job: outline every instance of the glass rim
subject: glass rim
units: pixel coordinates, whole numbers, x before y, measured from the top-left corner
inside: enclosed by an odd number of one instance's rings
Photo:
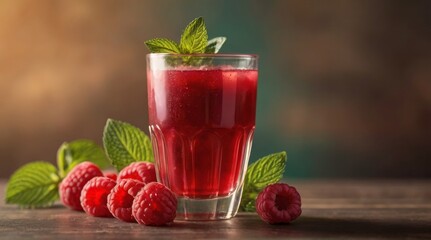
[[[247,59],[258,59],[260,55],[256,54],[246,54],[226,53],[201,53],[195,54],[197,53],[189,54],[168,53],[151,53],[147,54],[147,57],[163,57],[167,56],[176,57],[202,57],[209,58],[207,57],[214,58],[228,58]]]

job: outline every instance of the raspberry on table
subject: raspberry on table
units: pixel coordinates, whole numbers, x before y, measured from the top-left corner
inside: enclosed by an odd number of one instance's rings
[[[117,174],[115,172],[107,171],[109,172],[104,172],[104,176],[109,178],[115,181],[117,181]]]
[[[262,190],[259,194],[256,200],[256,210],[261,219],[271,224],[282,223],[288,223],[294,220],[300,216],[302,212],[301,207],[301,198],[299,194],[295,188],[284,183],[277,183],[269,185]]]
[[[108,196],[108,201],[107,205],[109,210],[112,214],[115,217],[126,222],[136,222],[136,221],[132,214],[132,207],[133,201],[138,192],[145,186],[145,183],[138,181],[134,179],[122,179],[111,191],[111,192]]]
[[[59,188],[60,198],[61,202],[66,206],[74,210],[81,211],[83,210],[80,200],[81,191],[86,183],[93,178],[99,176],[103,176],[103,174],[97,165],[90,162],[82,162],[74,167],[62,181]]]
[[[134,162],[129,165],[121,170],[118,175],[117,182],[119,182],[123,179],[134,179],[142,182],[146,184],[152,182],[156,182],[157,180],[156,178],[155,167],[153,163],[145,162]]]
[[[146,185],[136,196],[133,202],[132,208],[132,212],[134,217],[139,224],[158,226],[165,225],[171,223],[175,219],[176,215],[177,204],[177,200],[175,196],[172,191],[162,184],[157,182],[153,182]]]
[[[111,190],[115,187],[116,183],[115,181],[107,177],[96,177],[91,179],[91,180],[87,182],[82,190],[80,199],[81,201],[81,205],[85,212],[90,215],[97,217],[112,217],[112,215],[108,209],[107,204],[107,197]]]

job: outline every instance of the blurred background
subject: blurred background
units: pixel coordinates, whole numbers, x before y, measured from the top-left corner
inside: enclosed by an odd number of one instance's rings
[[[297,178],[431,178],[431,1],[314,0],[218,1],[201,0],[167,1],[149,0],[145,1],[81,0],[70,1],[44,0],[0,0],[0,178],[9,177],[14,170],[25,163],[37,160],[55,162],[57,148],[65,141],[86,138],[101,142],[103,127],[108,117],[132,123],[148,132],[145,56],[148,52],[143,41],[157,37],[165,37],[178,40],[184,27],[195,17],[204,16],[210,37],[223,36],[229,38],[221,52],[230,53],[255,53],[260,55],[260,68],[257,125],[251,160],[285,149],[288,153],[288,164],[285,177]]]

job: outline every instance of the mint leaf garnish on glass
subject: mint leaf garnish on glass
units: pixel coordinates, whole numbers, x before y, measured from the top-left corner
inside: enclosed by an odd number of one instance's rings
[[[205,49],[205,53],[207,54],[218,53],[220,49],[223,45],[226,40],[226,37],[217,37],[208,41],[207,45]]]
[[[207,45],[208,36],[205,24],[203,19],[204,18],[200,17],[195,19],[190,23],[187,26],[182,34],[179,46],[182,53],[188,54],[197,53],[203,53]]]
[[[150,139],[145,133],[138,128],[127,123],[111,119],[108,119],[103,134],[103,141],[105,150],[113,166],[119,171],[133,162],[140,161],[154,162],[153,152]]]
[[[158,38],[150,40],[149,40],[145,42],[146,46],[150,49],[151,52],[158,53],[180,53],[180,49],[177,43],[171,40],[163,38]]]
[[[226,40],[226,37],[217,37],[212,39],[208,41],[208,35],[204,20],[202,17],[198,17],[188,24],[182,34],[179,44],[172,40],[164,38],[157,38],[146,41],[145,43],[151,53],[166,53],[189,54],[214,54],[218,52]]]
[[[282,179],[286,164],[286,153],[285,151],[273,154],[261,158],[249,166],[246,173],[245,178],[242,197],[240,205],[240,210],[245,211],[255,211],[255,200],[260,191],[268,185],[271,184],[276,183]]]

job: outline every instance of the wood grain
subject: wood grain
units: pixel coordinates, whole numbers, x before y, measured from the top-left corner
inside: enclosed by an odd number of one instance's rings
[[[0,239],[174,239],[223,239],[227,238],[240,239],[345,239],[431,239],[431,181],[338,181],[302,181],[290,182],[297,187],[303,197],[303,214],[297,221],[286,225],[270,225],[260,220],[255,213],[241,213],[236,217],[230,220],[205,222],[196,222],[176,221],[171,227],[148,227],[130,223],[126,223],[110,218],[94,218],[83,213],[69,210],[58,204],[48,209],[20,209],[12,205],[5,205],[3,201],[0,202]],[[0,195],[3,200],[5,182],[1,181],[0,186]]]

